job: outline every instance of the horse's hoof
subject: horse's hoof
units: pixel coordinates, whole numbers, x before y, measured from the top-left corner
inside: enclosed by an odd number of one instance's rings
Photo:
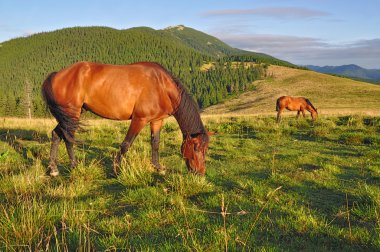
[[[59,175],[59,171],[55,170],[57,171],[51,171],[50,174],[51,177],[57,177]]]
[[[113,172],[115,177],[119,177],[118,176],[120,173],[120,165],[118,164],[114,164],[113,167]]]
[[[158,165],[152,164],[152,165],[159,175],[165,175],[166,173],[166,168],[160,165]]]
[[[160,168],[162,169],[158,169],[157,171],[159,175],[166,175],[166,169]]]
[[[72,163],[71,161],[70,168],[72,169],[78,166],[78,161],[73,161]]]

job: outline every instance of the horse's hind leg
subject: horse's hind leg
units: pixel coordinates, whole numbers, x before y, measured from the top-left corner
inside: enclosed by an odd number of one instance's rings
[[[277,123],[280,123],[281,119],[281,115],[283,110],[281,109],[279,109],[277,115]]]
[[[151,137],[152,157],[152,163],[154,167],[155,167],[157,171],[162,171],[164,170],[161,166],[159,162],[159,151],[158,153],[159,148],[160,136],[160,132],[162,125],[162,120],[153,122],[150,123],[151,129]]]
[[[60,141],[63,139],[65,143],[68,155],[70,160],[71,166],[72,167],[76,166],[77,163],[73,147],[73,143],[67,140],[64,133],[59,125],[58,124],[52,132],[52,142],[51,147],[49,164],[48,166],[50,170],[50,176],[55,177],[59,175],[59,171],[57,167],[57,161],[56,163],[57,157],[58,149]]]
[[[65,139],[64,139],[66,147],[67,152],[70,160],[70,164],[71,168],[73,168],[77,165],[77,161],[75,155],[73,146],[75,145],[71,142]]]
[[[59,143],[64,136],[58,124],[52,132],[52,139],[51,146],[49,163],[48,167],[50,170],[50,176],[52,176],[54,177],[59,175],[59,173],[56,162],[58,149]]]

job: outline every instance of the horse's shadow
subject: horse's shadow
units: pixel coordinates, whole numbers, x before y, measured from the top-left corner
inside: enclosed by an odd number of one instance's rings
[[[47,168],[48,166],[48,152],[50,149],[50,140],[47,134],[35,130],[15,129],[6,128],[4,129],[0,129],[0,141],[4,142],[10,146],[15,152],[19,154],[24,164],[31,165],[35,162],[36,159],[40,159],[43,166]],[[103,153],[103,150],[94,146],[88,141],[84,141],[75,147],[76,151],[82,149],[86,149],[86,161],[92,162],[94,160],[99,160],[99,153]],[[106,174],[113,174],[113,155],[106,155],[101,157],[101,161],[106,170]],[[67,166],[66,162],[57,164],[62,176],[68,176],[71,170]],[[63,140],[60,144],[64,145]],[[16,169],[11,172],[17,172]],[[34,146],[30,146],[33,142]],[[114,148],[117,148],[116,143]]]
[[[42,148],[45,148],[46,143],[50,141],[46,133],[44,133],[34,130],[18,129],[2,128],[0,131],[0,141],[1,141],[9,145],[13,150],[19,154],[23,162],[27,164],[32,164],[37,158],[43,160],[44,158],[44,152]],[[30,147],[28,143],[34,143],[34,146]],[[42,161],[44,165],[47,165],[47,161]]]
[[[49,172],[48,169],[50,145],[50,139],[47,134],[36,130],[22,129],[0,128],[0,141],[5,143],[17,153],[18,153],[21,161],[24,165],[16,165],[10,172],[15,175],[20,173],[22,171],[21,167],[27,167],[32,166],[38,158],[42,165],[46,170],[46,176]],[[120,143],[115,142],[109,145],[107,150],[105,152],[105,146],[98,146],[90,140],[86,139],[79,141],[78,145],[75,146],[75,150],[79,163],[83,162],[83,165],[90,164],[94,162],[99,162],[104,172],[107,179],[114,179],[117,177],[114,172],[114,161],[116,153],[119,151]],[[65,146],[63,151],[58,155],[62,156],[61,161],[57,163],[62,179],[69,177],[72,170],[70,167]],[[164,179],[158,172],[154,172],[152,184],[158,184],[163,183]],[[178,173],[182,172],[167,167],[166,172],[167,174]],[[170,155],[164,151],[160,156],[164,157]],[[64,142],[62,140],[60,144],[64,146]],[[125,154],[127,157],[128,153]]]

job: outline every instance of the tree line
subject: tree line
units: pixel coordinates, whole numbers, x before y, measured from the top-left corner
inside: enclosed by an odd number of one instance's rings
[[[219,57],[195,49],[187,45],[170,33],[162,31],[157,31],[150,28],[136,28],[125,30],[118,30],[102,27],[92,27],[82,28],[78,27],[64,29],[52,32],[43,33],[24,38],[18,38],[2,43],[0,47],[0,116],[25,116],[44,117],[48,115],[41,94],[41,86],[43,81],[49,73],[59,70],[78,61],[89,61],[110,64],[127,64],[142,61],[153,61],[162,65],[170,71],[174,76],[178,77],[202,108],[218,103],[232,96],[253,88],[252,82],[263,77],[265,70],[265,64],[259,64],[248,66],[226,55]],[[203,65],[212,62],[213,67],[206,70],[202,69]]]

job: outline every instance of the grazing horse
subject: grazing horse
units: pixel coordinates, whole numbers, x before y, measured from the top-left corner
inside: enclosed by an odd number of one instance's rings
[[[283,97],[278,98],[276,104],[276,111],[278,111],[277,116],[277,122],[279,123],[281,120],[281,115],[284,109],[286,109],[292,111],[297,111],[297,119],[299,118],[301,111],[303,115],[304,118],[305,116],[305,110],[309,111],[313,120],[316,120],[318,114],[317,110],[307,98],[301,97],[281,96]]]
[[[205,156],[208,146],[210,134],[205,128],[201,120],[197,105],[185,89],[183,85],[158,63],[143,62],[127,65],[110,65],[87,62],[78,62],[58,72],[51,73],[44,82],[42,86],[42,94],[52,115],[56,118],[58,125],[53,129],[49,165],[50,175],[54,177],[59,175],[56,162],[58,146],[61,140],[64,140],[72,168],[77,164],[73,148],[76,141],[74,135],[81,125],[79,120],[82,112],[88,110],[101,117],[114,120],[131,120],[130,126],[114,161],[114,172],[117,174],[123,156],[131,146],[135,138],[146,124],[150,124],[151,132],[152,164],[159,171],[163,169],[160,165],[158,153],[161,127],[164,119],[172,115],[176,118],[183,135],[181,151],[189,171],[203,176],[205,172]]]

